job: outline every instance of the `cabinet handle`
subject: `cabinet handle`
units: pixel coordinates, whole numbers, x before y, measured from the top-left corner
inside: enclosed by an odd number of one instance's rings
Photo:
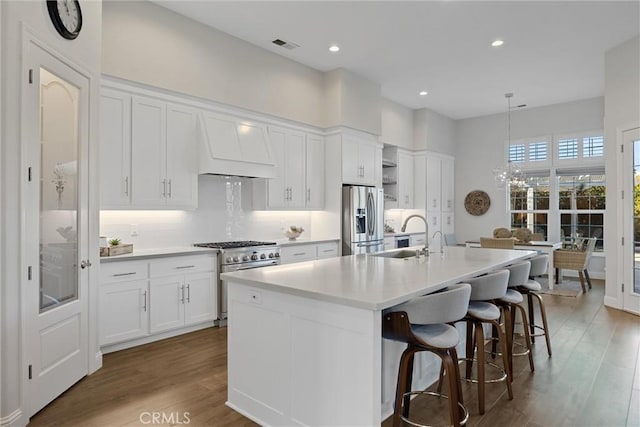
[[[310,191],[311,191],[309,187],[307,190],[307,202],[310,202]]]
[[[291,187],[288,187],[288,200],[291,201],[292,199],[292,191]]]
[[[327,249],[322,251],[325,253],[334,252],[334,250],[332,249]]]
[[[184,293],[185,287],[183,284],[181,287],[181,303],[184,304],[185,302],[185,295]]]
[[[166,179],[163,179],[162,182],[163,186],[163,190],[162,195],[164,197],[166,197]]]
[[[143,311],[147,312],[147,292],[146,289],[143,293]]]
[[[138,274],[135,272],[129,272],[127,273],[123,273],[113,274],[114,277],[126,276]]]
[[[125,178],[125,187],[124,191],[126,196],[130,195],[129,194],[129,178],[127,175]]]
[[[437,204],[436,202],[438,201],[435,199],[433,199],[433,208],[436,208]]]
[[[190,303],[190,284],[187,284],[187,303]]]
[[[447,217],[447,225],[450,225],[451,223],[451,217]]]
[[[434,216],[433,219],[433,225],[436,226],[437,224],[437,217]]]
[[[293,256],[302,256],[306,254],[307,253],[294,253]]]
[[[194,265],[188,265],[184,266],[179,266],[175,268],[177,269],[184,269],[193,268],[196,266]]]
[[[447,200],[447,205],[450,210],[451,207],[451,200]]]
[[[168,197],[171,198],[172,196],[172,181],[170,178],[168,181]]]

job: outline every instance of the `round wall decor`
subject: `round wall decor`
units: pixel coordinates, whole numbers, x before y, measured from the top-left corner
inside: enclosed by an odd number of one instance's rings
[[[480,190],[474,190],[467,194],[465,198],[464,205],[467,212],[472,215],[477,216],[482,215],[487,212],[490,206],[490,199],[489,195],[485,192]]]

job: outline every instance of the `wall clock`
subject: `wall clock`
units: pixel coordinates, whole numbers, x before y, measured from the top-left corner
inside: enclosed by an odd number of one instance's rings
[[[465,198],[464,204],[466,209],[469,214],[476,216],[482,215],[487,212],[490,206],[490,200],[489,196],[486,192],[478,190],[470,192]]]
[[[77,0],[46,0],[47,7],[50,18],[55,28],[60,35],[65,38],[71,40],[75,39],[78,35],[82,27],[82,14],[80,5]]]

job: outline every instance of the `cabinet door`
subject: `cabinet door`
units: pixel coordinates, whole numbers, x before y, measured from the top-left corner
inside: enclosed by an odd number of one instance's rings
[[[273,154],[275,159],[276,167],[276,177],[267,180],[268,208],[282,208],[286,207],[286,201],[288,201],[288,190],[285,184],[285,172],[286,164],[285,160],[286,146],[286,134],[284,129],[269,127],[269,135]]]
[[[166,112],[166,168],[167,190],[167,205],[175,207],[193,208],[197,207],[197,177],[196,154],[196,141],[195,137],[196,127],[196,116],[192,110],[168,104]]]
[[[305,173],[306,153],[306,135],[300,132],[288,131],[286,135],[285,170],[285,185],[288,189],[289,197],[286,205],[290,208],[301,208],[305,207],[306,199]]]
[[[165,104],[154,100],[140,97],[134,97],[132,103],[132,204],[137,207],[143,206],[156,207],[165,205],[167,192],[166,171],[166,149]]]
[[[338,256],[338,242],[327,242],[325,243],[321,243],[317,245],[317,259],[329,258]]]
[[[427,202],[426,209],[429,211],[441,211],[441,161],[439,157],[427,156],[426,170],[427,176]]]
[[[442,193],[441,197],[442,203],[442,212],[454,212],[454,160],[447,158],[442,160],[441,165],[441,189]]]
[[[131,163],[131,96],[116,91],[102,90],[100,101],[100,188],[101,208],[115,208],[130,205]]]
[[[436,249],[439,248],[441,238],[439,233],[435,238],[432,237],[436,231],[442,231],[441,224],[441,211],[427,211],[426,216],[429,226],[428,228],[429,232],[429,245]]]
[[[398,182],[398,207],[405,209],[409,209],[414,207],[414,172],[413,157],[406,153],[398,153],[398,173],[399,177]]]
[[[426,154],[418,154],[414,156],[414,209],[426,209],[427,203],[426,204],[427,190]]]
[[[105,345],[149,335],[148,322],[149,306],[148,283],[147,279],[127,282],[106,284],[100,284],[99,301],[99,345]]]
[[[451,212],[443,212],[442,215],[442,225],[441,229],[443,234],[454,234],[455,232],[455,225],[454,214]]]
[[[358,140],[349,136],[342,136],[342,179],[344,183],[358,184],[362,182],[362,168],[358,158],[359,144]]]
[[[414,234],[410,235],[410,246],[424,246],[426,241],[426,238],[424,233],[420,233],[422,234]]]
[[[283,246],[281,249],[281,263],[286,264],[299,262],[313,260],[317,259],[317,246],[314,244],[306,244],[304,245],[299,245]]]
[[[322,137],[314,135],[307,135],[306,154],[306,207],[313,209],[324,209],[324,181],[325,177],[324,172],[325,159],[324,142]]]
[[[375,145],[364,142],[360,142],[358,154],[359,163],[362,167],[361,180],[362,183],[372,185],[376,185],[376,179],[378,175],[378,171],[381,170],[381,154],[379,165],[377,161],[378,158],[377,153],[378,149]]]
[[[150,296],[149,300],[150,314],[150,332],[155,333],[179,327],[184,325],[184,305],[185,291],[184,287],[183,276],[172,276],[174,277],[159,278],[150,280]]]
[[[210,272],[206,273],[191,274],[185,276],[185,324],[186,326],[211,320],[213,320],[217,317],[216,308],[217,307],[216,300],[214,273]]]

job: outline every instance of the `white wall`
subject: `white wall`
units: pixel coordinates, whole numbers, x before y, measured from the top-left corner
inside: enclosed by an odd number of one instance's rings
[[[389,144],[411,150],[414,150],[413,135],[413,110],[387,99],[381,98],[381,134],[378,140],[385,144]]]
[[[323,76],[321,72],[275,54],[146,1],[105,1],[103,16],[103,73],[110,75],[228,104],[312,125],[323,126],[324,122],[321,105],[323,101]]]
[[[97,81],[100,74],[101,48],[102,6],[100,1],[82,2],[83,18],[83,30],[75,41],[68,41],[59,36],[50,22],[45,2],[19,1],[1,1],[2,12],[0,29],[2,42],[2,88],[1,107],[3,123],[1,138],[2,142],[2,210],[2,268],[1,272],[2,294],[0,300],[2,304],[2,362],[0,369],[1,395],[0,418],[3,422],[12,421],[17,425],[24,425],[27,421],[22,396],[26,357],[21,353],[22,319],[20,295],[22,272],[20,254],[22,249],[20,235],[22,213],[20,211],[20,184],[23,178],[22,173],[21,151],[23,143],[20,133],[20,93],[26,78],[21,69],[22,47],[22,25],[51,48],[73,62],[88,70],[92,79],[90,98],[90,147],[97,147]],[[97,205],[90,213],[91,235],[97,234]],[[92,192],[97,194],[97,185],[90,183]]]
[[[622,247],[618,244],[622,235],[622,215],[620,201],[616,196],[620,194],[619,179],[620,171],[628,170],[621,164],[618,152],[618,147],[622,141],[618,141],[618,133],[625,129],[640,126],[640,38],[636,37],[607,52],[605,59],[605,141],[607,191],[607,205],[605,229],[612,235],[616,232],[617,239],[608,239],[605,243],[605,252],[615,255],[607,257],[606,272],[605,304],[615,307],[622,308],[622,294],[620,290],[620,284],[623,278],[623,268],[622,261],[625,255]]]
[[[501,190],[495,187],[492,169],[506,163],[505,144],[507,140],[507,117],[506,113],[456,121],[457,144],[455,151],[456,164],[455,183],[455,198],[456,232],[458,241],[480,238],[480,234],[489,235],[495,227],[509,227],[509,220],[506,202],[506,190]],[[511,115],[512,130],[511,135],[512,140],[523,138],[585,130],[603,129],[604,99],[600,97],[585,100],[536,108],[513,111]],[[478,217],[468,214],[464,208],[464,198],[472,190],[482,190],[487,192],[491,199],[491,207],[487,213]]]
[[[454,155],[456,147],[456,137],[455,133],[456,121],[429,109],[425,108],[418,110],[414,110],[414,141],[413,145],[415,150],[426,150],[443,154]]]

